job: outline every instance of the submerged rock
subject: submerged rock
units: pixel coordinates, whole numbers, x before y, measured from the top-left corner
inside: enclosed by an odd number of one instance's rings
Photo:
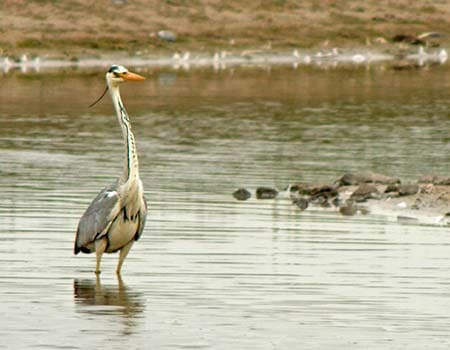
[[[244,188],[240,188],[233,192],[233,196],[235,199],[243,201],[249,199],[251,196],[251,192]]]
[[[309,202],[307,198],[303,197],[300,197],[293,200],[293,204],[295,204],[299,209],[303,211],[304,210],[308,208]]]
[[[278,193],[279,192],[275,189],[267,187],[258,187],[256,190],[256,198],[259,199],[273,199],[277,197]]]
[[[356,205],[353,200],[347,200],[341,207],[340,205],[339,211],[342,215],[347,216],[352,216],[356,214],[358,209]]]
[[[370,172],[359,172],[355,173],[347,173],[345,174],[335,182],[340,186],[357,185],[367,183],[375,183],[388,185],[391,184],[399,184],[400,180],[397,178],[395,178],[381,174]]]

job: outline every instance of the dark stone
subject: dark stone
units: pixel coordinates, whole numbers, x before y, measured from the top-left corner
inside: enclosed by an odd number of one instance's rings
[[[243,201],[249,199],[251,196],[251,194],[247,189],[241,188],[233,192],[233,196],[235,199]]]
[[[392,184],[396,184],[401,183],[399,179],[391,177],[381,174],[370,172],[359,172],[355,173],[347,173],[345,174],[335,182],[340,186],[357,185],[365,183],[372,183],[385,184],[387,185]]]
[[[384,192],[385,193],[398,192],[399,188],[399,185],[397,184],[390,184],[390,186],[389,184]]]
[[[335,187],[328,185],[322,185],[313,188],[310,194],[313,198],[321,196],[327,198],[327,199],[335,197],[339,194],[338,193]]]
[[[316,197],[323,196],[327,198],[331,198],[337,196],[338,193],[335,187],[330,185],[324,184],[299,184],[292,186],[291,189],[295,188],[301,196],[302,195],[306,195],[310,196],[314,198]]]
[[[256,191],[256,198],[259,199],[273,199],[277,197],[278,193],[279,192],[275,189],[266,187],[258,187]]]
[[[303,197],[298,197],[300,198],[296,198],[293,202],[299,209],[303,211],[304,210],[308,208],[309,203],[307,199]]]
[[[379,198],[379,192],[375,185],[368,184],[362,184],[353,192],[350,198],[357,202],[363,202],[369,199],[374,198]]]
[[[304,195],[311,195],[311,193],[316,186],[312,184],[298,184],[293,186],[298,189],[297,190],[299,194]]]
[[[290,192],[299,192],[299,185],[293,185],[291,186],[290,187]],[[289,186],[288,187],[289,189]]]
[[[414,45],[425,45],[425,42],[414,35],[404,34],[397,34],[392,37],[392,41],[395,42],[402,42]]]

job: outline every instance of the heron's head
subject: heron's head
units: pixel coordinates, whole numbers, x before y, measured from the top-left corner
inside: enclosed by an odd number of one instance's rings
[[[118,65],[112,65],[106,74],[106,78],[107,82],[106,88],[101,96],[93,103],[88,107],[92,107],[98,103],[105,95],[109,88],[117,88],[119,84],[125,81],[142,81],[146,78],[142,76],[135,73],[129,72],[125,67]]]
[[[116,85],[125,81],[140,81],[145,80],[145,77],[139,75],[135,73],[128,71],[128,69],[122,66],[118,65],[112,65],[106,74],[106,77],[108,84],[115,85]]]

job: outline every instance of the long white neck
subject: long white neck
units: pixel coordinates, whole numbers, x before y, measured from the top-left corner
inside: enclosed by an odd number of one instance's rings
[[[125,184],[131,185],[139,179],[139,169],[137,152],[136,148],[135,139],[131,129],[131,124],[128,116],[121,99],[118,86],[114,84],[109,84],[109,89],[120,126],[121,125],[125,146],[125,157],[124,172],[121,178],[121,182]]]

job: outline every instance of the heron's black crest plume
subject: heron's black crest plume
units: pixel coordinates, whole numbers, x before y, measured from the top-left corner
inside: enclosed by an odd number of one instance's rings
[[[94,102],[90,105],[89,104],[89,108],[93,107],[95,105],[104,97],[108,90],[108,86],[107,85],[104,91],[100,97]]]

